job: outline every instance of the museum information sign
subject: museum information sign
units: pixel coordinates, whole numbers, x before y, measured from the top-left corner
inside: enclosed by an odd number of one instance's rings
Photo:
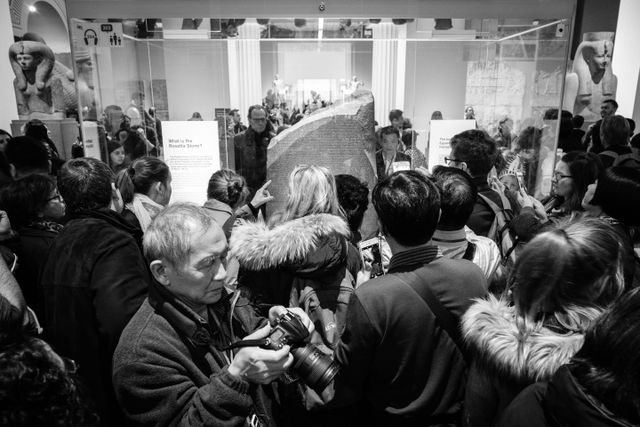
[[[476,129],[476,124],[475,120],[432,120],[430,123],[430,136],[427,156],[428,160],[428,167],[431,171],[435,165],[446,165],[444,159],[449,156],[451,149],[450,144],[450,139],[455,135],[464,131],[472,129]]]
[[[218,121],[163,121],[161,124],[164,143],[164,158],[171,171],[172,177],[172,192],[171,203],[178,202],[192,202],[202,205],[206,199],[207,188],[209,179],[214,172],[220,169],[219,141],[218,136]]]

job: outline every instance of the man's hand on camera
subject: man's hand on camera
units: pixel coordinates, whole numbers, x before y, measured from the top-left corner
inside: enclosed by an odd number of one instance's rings
[[[263,349],[259,347],[247,347],[241,348],[235,356],[228,368],[228,372],[233,376],[240,378],[252,383],[267,384],[273,381],[286,372],[293,362],[293,356],[289,353],[290,347],[286,345],[281,349],[276,351],[268,349]],[[245,340],[262,339],[268,336],[271,329],[270,324],[245,337]]]
[[[309,332],[309,334],[314,333],[315,327],[313,323],[303,309],[298,307],[286,308],[283,306],[272,306],[269,311],[269,321],[273,326],[276,322],[276,321],[280,316],[288,311],[295,314],[300,317],[300,319]]]

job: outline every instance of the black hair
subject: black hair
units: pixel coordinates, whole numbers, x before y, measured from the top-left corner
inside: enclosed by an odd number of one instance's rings
[[[47,175],[33,174],[0,187],[0,208],[6,211],[13,228],[18,229],[38,219],[38,215],[42,213],[49,201],[50,194],[56,189],[56,183],[54,179]]]
[[[49,173],[50,163],[50,158],[49,153],[43,142],[27,136],[12,137],[8,142],[5,151],[7,161],[15,167],[17,171],[25,173],[30,172],[34,172]]]
[[[408,130],[404,131],[404,133],[402,136],[402,141],[407,148],[410,148],[414,146],[414,142],[416,141],[418,133],[416,131],[412,130]]]
[[[240,111],[237,109],[231,109],[228,113],[228,115],[232,116],[236,114],[234,113],[238,113]]]
[[[433,172],[433,177],[440,191],[441,213],[439,225],[447,229],[459,229],[464,227],[472,213],[477,199],[477,187],[470,176],[465,172],[459,168],[440,166],[436,166]]]
[[[562,156],[561,161],[567,164],[572,178],[572,186],[573,190],[570,196],[564,200],[563,206],[565,211],[570,212],[579,211],[583,210],[581,205],[588,186],[596,181],[604,168],[601,160],[597,154],[590,152],[572,151]]]
[[[340,174],[335,176],[338,201],[345,213],[351,232],[356,236],[362,223],[364,214],[367,209],[369,201],[369,190],[366,184],[362,182],[357,178],[351,175],[345,174]]]
[[[628,226],[640,226],[640,170],[621,166],[616,166],[607,169],[599,176],[596,189],[592,199],[589,204],[598,206],[602,209],[604,213],[620,221]]]
[[[252,112],[256,109],[261,109],[265,114],[265,118],[268,118],[269,115],[266,108],[264,106],[257,104],[250,106],[248,112],[248,119],[251,120],[251,116]]]
[[[250,192],[244,177],[231,170],[223,169],[214,173],[209,180],[207,191],[207,199],[214,199],[226,204],[230,207],[234,209],[238,207],[245,202]]]
[[[573,376],[589,395],[596,397],[610,411],[618,417],[624,418],[631,424],[640,425],[640,290],[635,289],[622,296],[586,333],[582,347],[575,355],[568,367]]]
[[[629,123],[626,118],[620,115],[614,115],[603,118],[600,128],[600,137],[604,146],[606,147],[613,146],[623,146],[628,145],[631,134]]]
[[[380,138],[382,139],[384,136],[389,135],[396,135],[400,139],[400,135],[399,130],[392,126],[387,126],[380,129]]]
[[[617,110],[619,106],[617,102],[613,99],[607,99],[601,102],[604,103],[609,103],[613,105],[616,110]]]
[[[452,137],[450,142],[453,157],[457,160],[466,163],[471,177],[486,177],[493,166],[499,153],[496,146],[495,140],[482,130],[467,130]]]
[[[375,186],[372,197],[373,204],[383,228],[383,232],[392,237],[400,244],[406,246],[416,246],[429,242],[437,226],[440,209],[440,196],[437,187],[421,173],[414,171],[399,171],[384,179]]]
[[[529,150],[527,149],[535,150],[536,153],[539,152],[541,145],[542,130],[533,126],[529,126],[522,130],[520,134],[516,140],[516,144],[519,150]]]
[[[402,110],[394,109],[389,112],[389,121],[391,122],[398,119],[403,116],[403,112]]]
[[[168,165],[158,158],[152,157],[140,157],[134,161],[129,167],[118,172],[116,179],[116,184],[121,193],[122,197],[124,203],[130,203],[133,199],[135,193],[148,195],[152,185],[158,182],[166,184],[170,176],[170,171]]]
[[[574,128],[580,128],[583,126],[584,122],[584,117],[580,115],[574,115],[572,119],[572,123]]]
[[[71,214],[84,210],[92,210],[106,208],[109,206],[112,198],[112,183],[114,183],[114,175],[112,169],[106,164],[94,158],[83,158],[71,159],[64,164],[58,174],[58,189],[64,200],[67,208],[67,212]]]
[[[16,427],[27,426],[69,426],[94,425],[98,419],[85,402],[74,379],[55,358],[53,351],[42,340],[23,334],[0,341],[0,425],[8,425]]]

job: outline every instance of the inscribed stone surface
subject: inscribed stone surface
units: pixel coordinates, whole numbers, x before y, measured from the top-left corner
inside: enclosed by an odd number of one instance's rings
[[[343,102],[318,110],[292,127],[284,131],[272,139],[268,148],[267,176],[272,180],[270,191],[276,199],[269,206],[269,212],[277,212],[284,208],[287,195],[288,176],[296,165],[304,164],[328,167],[333,174],[351,174],[367,184],[371,192],[376,182],[374,169],[375,159],[374,100],[370,91],[357,91]],[[375,219],[372,215],[373,210],[370,205],[362,229],[363,238],[369,236],[375,226]]]

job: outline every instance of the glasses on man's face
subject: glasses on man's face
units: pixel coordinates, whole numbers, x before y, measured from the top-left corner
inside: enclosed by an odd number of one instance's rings
[[[251,118],[251,121],[260,122],[266,122],[266,118]]]
[[[554,174],[553,174],[556,181],[558,181],[564,178],[572,178],[572,176],[570,175],[565,175],[560,172],[554,172]]]
[[[463,161],[447,157],[445,157],[444,160],[447,165],[450,166],[454,164],[464,163],[463,162]]]

